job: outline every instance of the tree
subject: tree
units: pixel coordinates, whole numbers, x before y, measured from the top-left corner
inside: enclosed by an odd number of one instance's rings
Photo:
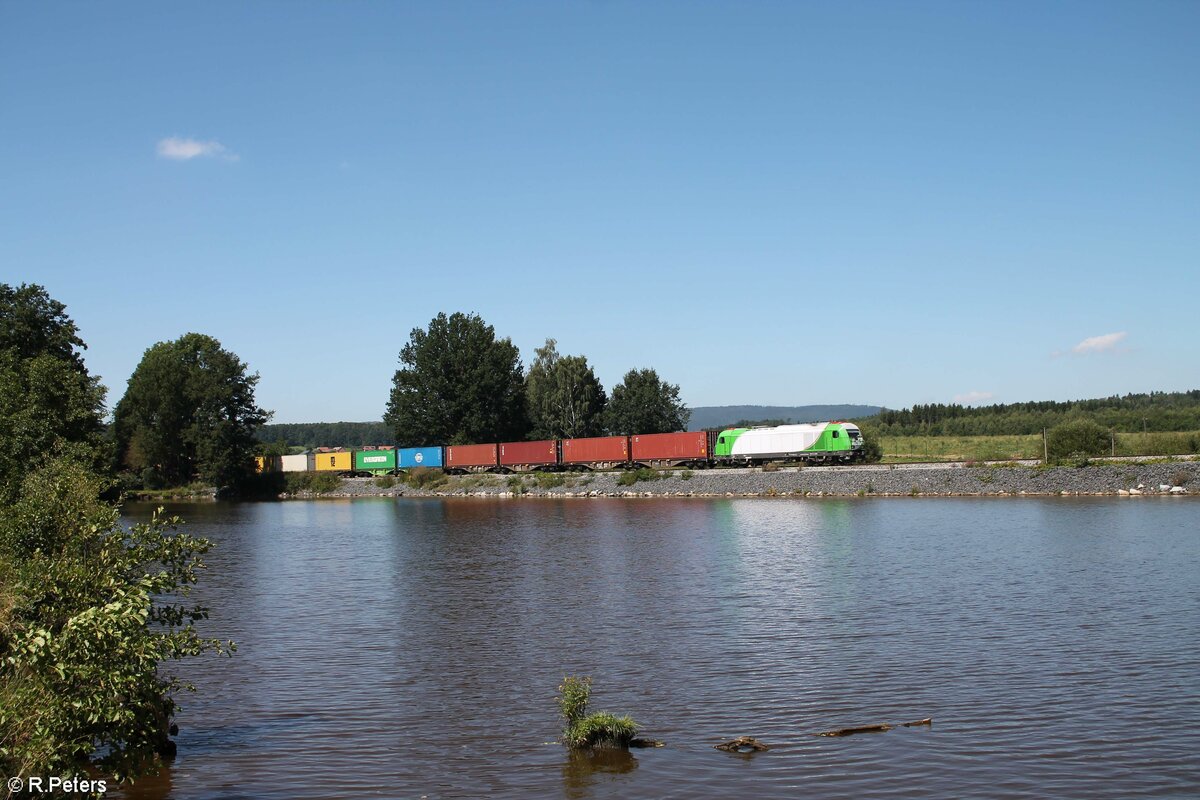
[[[679,386],[662,381],[654,369],[634,369],[625,374],[622,382],[614,387],[605,415],[606,426],[612,434],[639,434],[672,432],[685,430],[691,413],[679,398]]]
[[[260,377],[246,374],[247,367],[235,354],[223,349],[215,338],[190,332],[176,341],[158,343],[148,349],[130,379],[126,393],[114,409],[114,424],[117,453],[123,467],[139,474],[147,485],[182,485],[198,478],[218,487],[238,486],[252,474],[256,430],[268,420],[270,414],[255,405],[254,389]]]
[[[196,582],[209,541],[174,532],[179,520],[158,518],[127,530],[120,525],[118,509],[98,499],[109,483],[72,458],[58,458],[44,462],[18,485],[17,498],[0,513],[0,664],[0,773],[7,775],[61,775],[87,777],[85,766],[90,757],[99,756],[96,766],[121,780],[157,766],[159,754],[170,752],[169,731],[175,691],[191,688],[167,672],[162,663],[207,651],[231,649],[233,644],[201,639],[191,623],[207,617],[205,608],[184,602],[191,585]]]
[[[493,328],[476,315],[457,312],[449,316],[441,312],[430,323],[428,329],[414,328],[398,359],[404,365],[394,373],[393,386],[383,419],[393,430],[397,443],[416,446],[522,440],[528,430],[523,370],[518,349],[508,338],[497,339]]]
[[[595,436],[603,432],[603,414],[607,401],[603,387],[583,356],[560,356],[556,349],[556,340],[548,338],[544,346],[535,351],[537,356],[526,378],[526,393],[532,429],[531,437],[541,439],[556,439]]]
[[[66,314],[64,305],[52,299],[42,286],[24,284],[16,288],[0,283],[0,501],[11,499],[33,459],[71,448],[81,458],[97,465],[103,462],[103,415],[105,388],[86,370],[80,350],[86,349],[72,320]]]

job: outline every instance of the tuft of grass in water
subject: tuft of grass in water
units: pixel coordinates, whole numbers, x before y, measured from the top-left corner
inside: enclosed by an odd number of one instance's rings
[[[600,747],[627,747],[636,736],[639,726],[628,716],[618,716],[609,712],[595,712],[588,715],[587,708],[590,698],[591,678],[566,676],[558,688],[557,704],[561,715],[565,721],[563,735],[564,745],[574,749]]]

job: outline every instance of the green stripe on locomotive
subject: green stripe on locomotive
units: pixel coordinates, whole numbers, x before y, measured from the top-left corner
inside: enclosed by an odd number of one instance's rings
[[[778,458],[780,453],[827,454],[845,453],[852,450],[853,437],[844,423],[815,423],[800,425],[791,425],[757,428],[737,428],[724,430],[718,435],[713,452],[715,458]],[[800,446],[801,436],[816,434],[808,446]]]

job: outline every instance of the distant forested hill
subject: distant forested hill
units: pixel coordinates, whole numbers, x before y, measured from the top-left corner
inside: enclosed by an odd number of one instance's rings
[[[729,426],[742,422],[785,424],[790,423],[802,423],[868,417],[883,410],[877,406],[843,404],[839,405],[776,406],[742,405],[693,408],[688,429],[694,431]]]
[[[334,422],[321,423],[268,424],[259,429],[257,437],[260,441],[272,444],[282,440],[289,446],[311,447],[361,447],[367,445],[393,444],[393,432],[382,422]]]
[[[1151,431],[1159,432],[1200,430],[1200,389],[1184,392],[1155,392],[1076,401],[1042,401],[974,407],[941,404],[917,405],[900,411],[884,410],[867,422],[876,433],[887,435],[1007,435],[1040,433],[1043,428],[1051,428],[1070,418],[1088,418],[1108,428],[1123,432]]]

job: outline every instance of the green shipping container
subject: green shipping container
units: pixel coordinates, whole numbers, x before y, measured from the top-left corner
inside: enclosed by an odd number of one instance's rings
[[[355,451],[355,472],[368,472],[378,475],[389,473],[396,469],[396,450],[367,450]]]

